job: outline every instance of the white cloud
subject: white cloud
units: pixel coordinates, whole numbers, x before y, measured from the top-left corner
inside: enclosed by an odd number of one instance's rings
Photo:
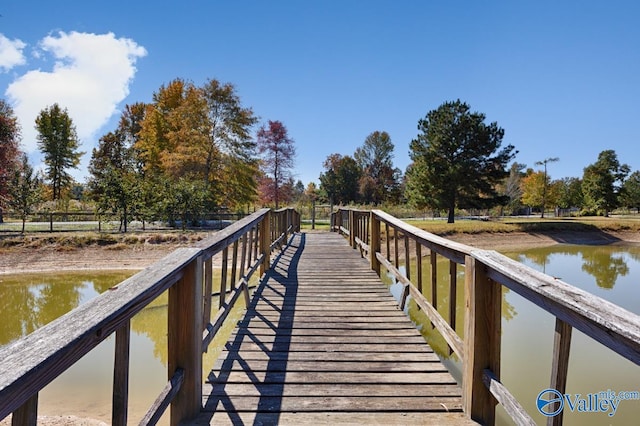
[[[11,40],[2,34],[0,34],[0,68],[5,72],[7,72],[14,67],[20,65],[24,65],[26,61],[23,50],[27,45],[19,39]]]
[[[59,32],[58,34],[45,37],[39,44],[42,59],[51,56],[56,60],[51,71],[32,70],[18,78],[7,87],[6,94],[11,101],[22,126],[22,145],[28,153],[37,149],[34,125],[36,116],[45,108],[55,103],[67,109],[77,131],[81,144],[82,150],[89,152],[96,132],[103,126],[116,111],[116,107],[129,94],[129,85],[136,71],[135,64],[138,59],[146,55],[146,50],[130,39],[116,38],[113,33],[101,34]]]

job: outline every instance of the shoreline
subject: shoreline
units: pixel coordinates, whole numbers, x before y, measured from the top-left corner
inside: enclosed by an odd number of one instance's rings
[[[105,246],[91,246],[76,248],[47,247],[33,248],[16,246],[9,248],[0,249],[0,275],[53,272],[62,271],[119,270],[142,270],[168,255],[177,248],[190,246],[184,243],[163,243],[159,244],[134,244],[125,246],[121,245],[116,249]],[[562,244],[585,245],[609,245],[636,246],[640,245],[640,232],[621,232],[579,231],[575,232],[561,231],[559,232],[535,233],[516,232],[508,233],[482,233],[470,234],[464,233],[448,235],[444,237],[475,248],[507,252]]]

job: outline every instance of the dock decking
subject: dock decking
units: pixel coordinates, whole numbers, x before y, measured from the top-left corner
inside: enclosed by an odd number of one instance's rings
[[[475,424],[462,414],[461,389],[404,313],[366,261],[337,234],[329,233],[296,234],[293,242],[279,257],[267,277],[256,290],[253,302],[229,340],[223,353],[210,372],[203,390],[203,411],[195,424],[337,424]]]

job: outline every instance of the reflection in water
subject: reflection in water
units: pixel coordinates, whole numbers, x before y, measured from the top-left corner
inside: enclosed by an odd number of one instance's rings
[[[57,274],[24,274],[0,276],[0,346],[5,345],[41,327],[133,275],[133,271],[103,271],[99,272],[68,272]],[[39,396],[39,415],[73,415],[111,422],[111,397],[114,348],[114,337],[110,336],[44,389]],[[132,318],[129,403],[130,421],[138,421],[154,401],[166,383],[167,377],[167,315],[168,293],[165,292]],[[244,303],[239,302],[203,357],[204,378],[224,347],[225,342],[243,313]],[[215,296],[212,300],[214,314],[219,300]],[[219,282],[218,272],[214,271],[214,282]],[[168,424],[166,414],[159,424]]]
[[[561,245],[542,248],[538,248],[512,254],[510,256],[526,264],[541,266],[540,270],[547,273],[546,268],[551,256],[562,257],[567,261],[574,256],[582,261],[581,269],[593,277],[598,287],[605,289],[612,289],[620,277],[626,276],[629,272],[628,259],[635,261],[640,260],[640,250],[636,247],[604,246],[583,246]],[[566,281],[565,277],[559,277]]]
[[[614,303],[632,312],[640,313],[640,247],[555,245],[551,247],[531,249],[505,254],[514,259]],[[539,392],[549,387],[555,320],[553,316],[515,293],[503,288],[501,355],[501,380],[539,425],[547,421],[536,409],[536,398]],[[567,393],[584,395],[608,390],[623,391],[639,391],[640,368],[574,329],[571,345],[567,387]],[[461,363],[455,355],[450,355],[447,344],[414,303],[410,303],[408,312],[428,342],[457,380],[461,383]],[[636,401],[624,401],[613,418],[604,413],[565,413],[564,425],[636,424],[640,414],[640,404]],[[438,310],[445,319],[449,319],[449,270],[447,261],[438,261]],[[456,329],[462,338],[464,315],[464,268],[457,266]],[[423,294],[431,301],[430,262],[423,260]],[[496,425],[509,425],[513,423],[503,409],[498,408]],[[416,276],[416,265],[411,263],[412,278]],[[391,278],[386,277],[387,283],[393,282]]]
[[[114,285],[132,275],[130,271],[111,272],[71,273],[23,274],[12,276],[0,276],[0,316],[2,325],[0,329],[0,346],[5,345],[10,342],[28,334],[70,311],[83,302],[89,300]]]

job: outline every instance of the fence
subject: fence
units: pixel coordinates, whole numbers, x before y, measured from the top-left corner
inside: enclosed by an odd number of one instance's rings
[[[502,286],[506,287],[555,316],[555,327],[550,386],[563,395],[566,387],[572,328],[576,329],[638,365],[640,361],[640,317],[614,304],[512,260],[494,251],[480,250],[442,238],[419,229],[379,210],[339,210],[332,215],[331,229],[346,236],[352,246],[368,257],[372,268],[379,274],[383,265],[404,287],[401,303],[403,308],[409,295],[424,312],[462,362],[463,408],[469,417],[484,424],[495,424],[495,404],[500,403],[517,424],[536,424],[516,399],[500,381]],[[449,261],[449,302],[447,319],[441,314],[442,308],[437,306],[437,259],[440,255]],[[463,267],[465,272],[464,323],[462,333],[455,322],[457,266]],[[423,253],[429,255],[431,264],[431,301],[424,297],[422,269]],[[549,417],[549,425],[562,425],[562,411],[556,417]],[[410,257],[416,258],[415,276],[411,275]],[[404,263],[406,272],[402,273],[399,266]]]
[[[176,425],[182,420],[196,416],[200,409],[202,394],[202,355],[240,297],[249,298],[249,281],[255,272],[262,274],[270,267],[271,250],[282,249],[292,233],[299,230],[299,215],[290,208],[274,211],[263,209],[239,221],[192,248],[181,248],[139,273],[117,285],[101,295],[21,339],[0,349],[0,420],[13,413],[13,425],[36,425],[39,391],[109,336],[115,332],[115,354],[112,397],[112,425],[127,425],[128,386],[131,318],[168,289],[169,294],[168,311],[168,382],[140,423],[155,424],[169,405],[171,425]],[[212,257],[222,253],[222,267],[220,299],[218,309],[212,307]],[[232,290],[226,299],[227,285]]]

